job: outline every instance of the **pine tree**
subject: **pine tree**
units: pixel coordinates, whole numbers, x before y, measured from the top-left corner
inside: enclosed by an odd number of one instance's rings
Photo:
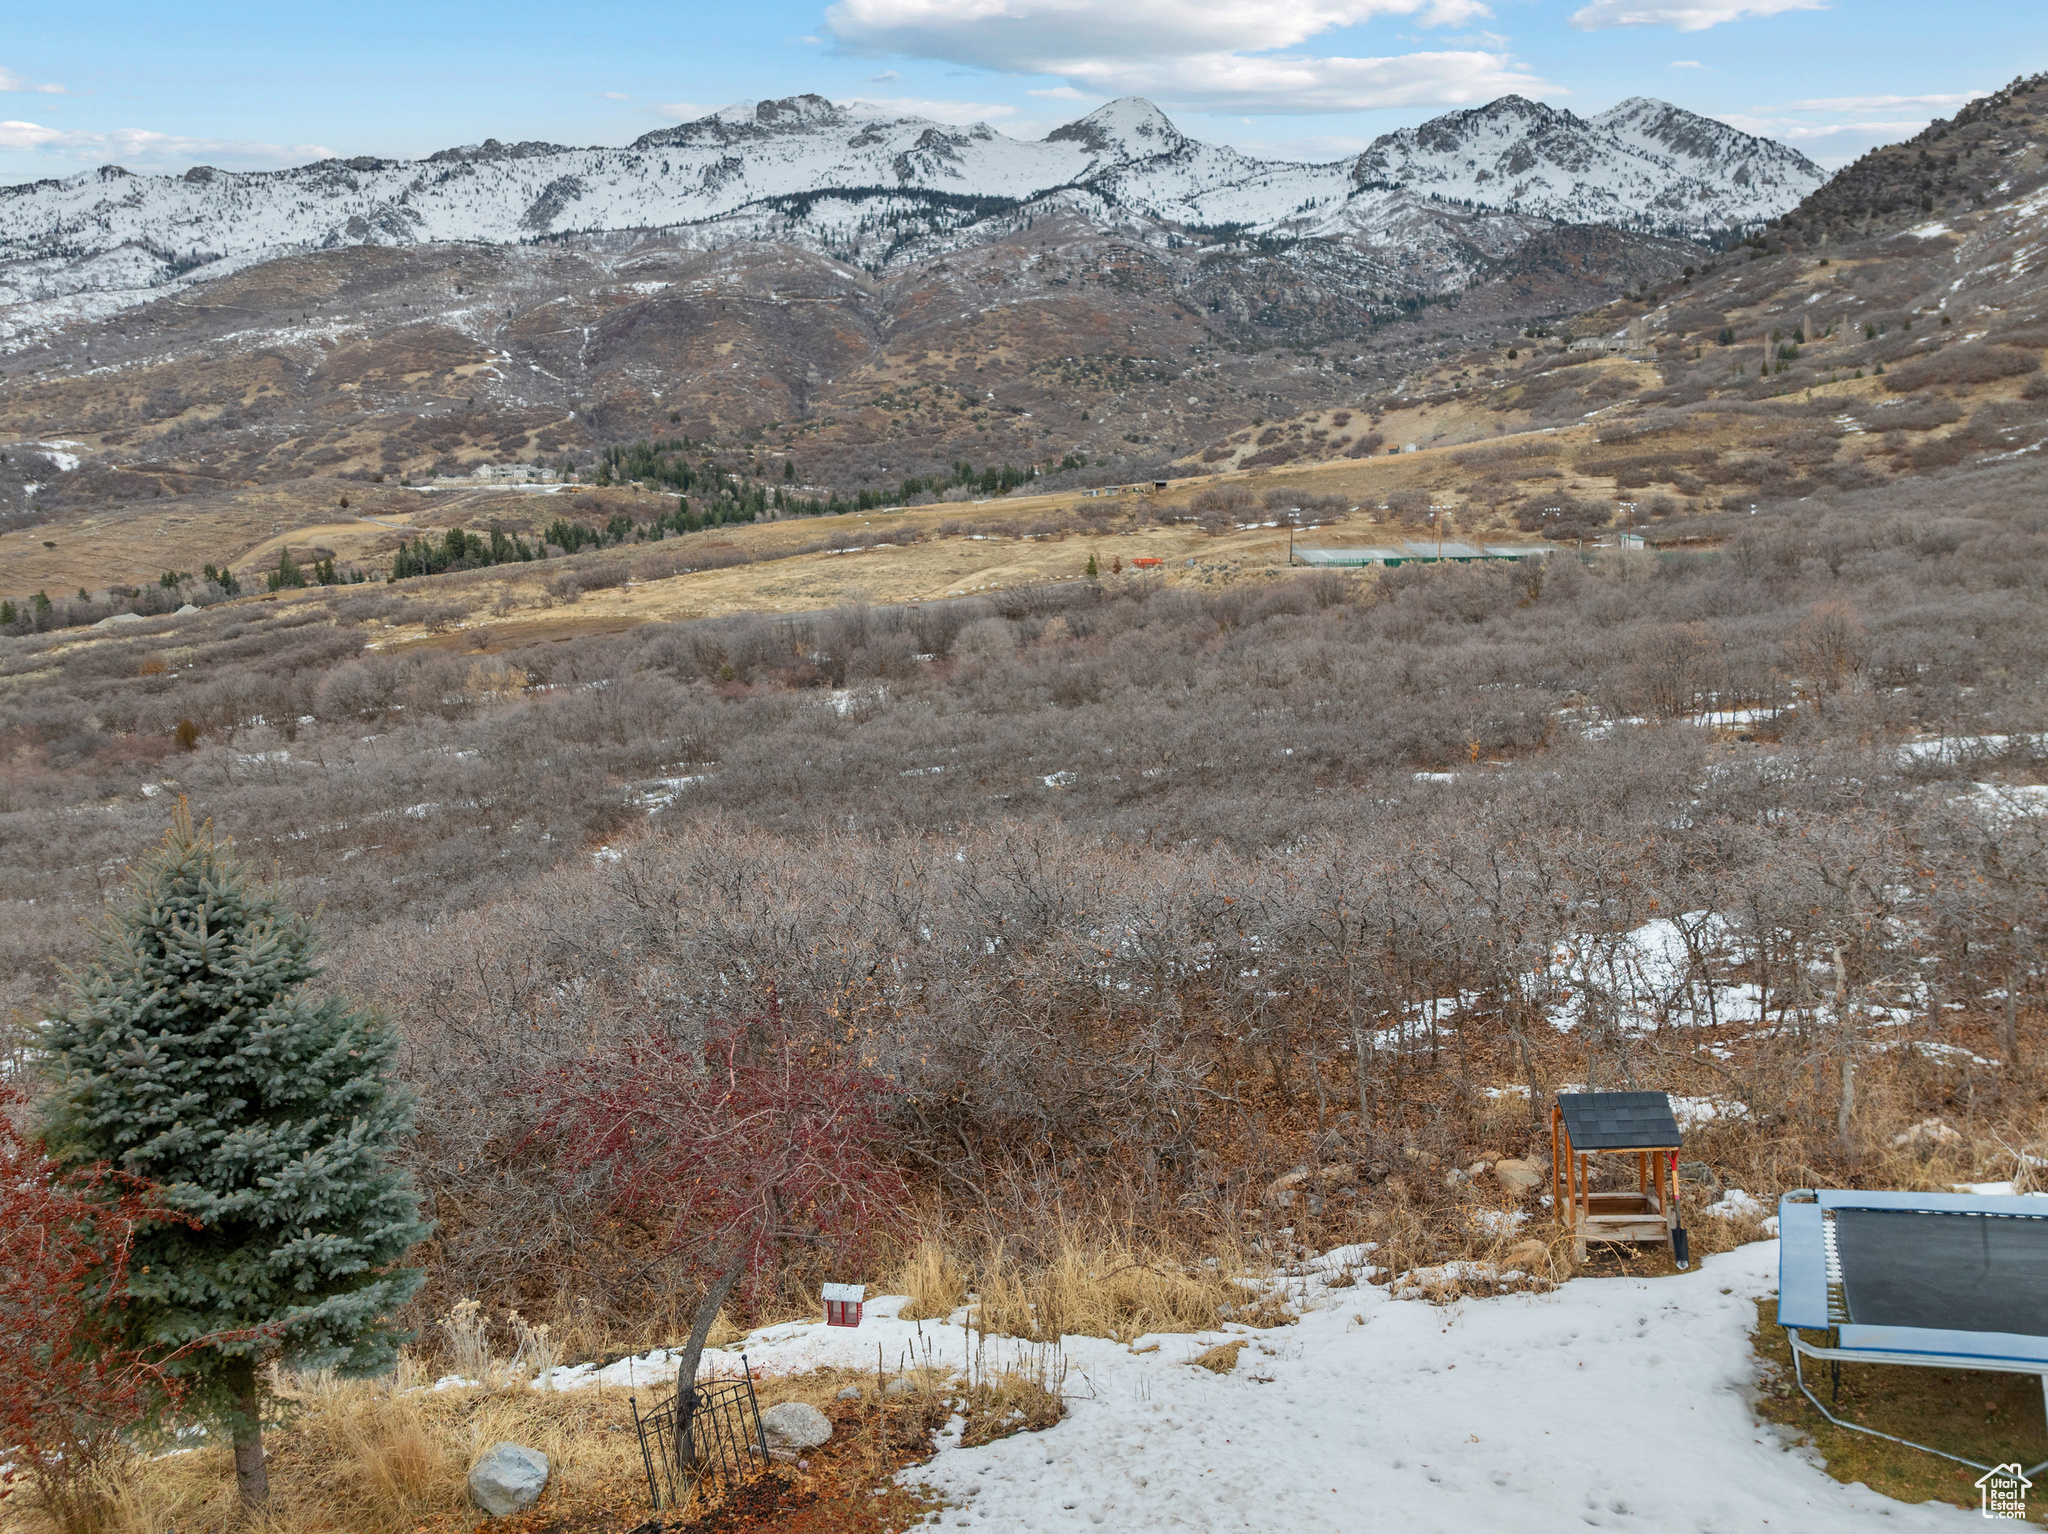
[[[268,1490],[260,1437],[261,1365],[271,1359],[354,1375],[389,1367],[401,1338],[387,1318],[416,1291],[423,1274],[395,1266],[428,1231],[409,1181],[390,1161],[409,1120],[410,1102],[386,1081],[397,1039],[383,1020],[336,997],[313,999],[304,989],[318,974],[312,926],[251,878],[245,865],[180,805],[168,834],[104,917],[92,965],[71,974],[72,1000],[46,1034],[52,1087],[43,1130],[52,1155],[70,1166],[101,1162],[158,1186],[160,1204],[197,1224],[144,1226],[137,1234],[127,1285],[126,1341],[166,1353],[201,1336],[233,1334],[174,1363],[190,1392],[186,1400],[231,1431],[242,1500],[260,1504]]]

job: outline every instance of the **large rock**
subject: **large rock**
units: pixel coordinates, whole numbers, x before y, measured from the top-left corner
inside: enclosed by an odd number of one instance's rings
[[[493,1516],[506,1516],[531,1506],[540,1496],[550,1474],[547,1457],[535,1450],[508,1442],[501,1442],[491,1446],[471,1469],[468,1479],[469,1492],[478,1506]]]
[[[1495,1178],[1503,1187],[1517,1193],[1523,1193],[1534,1190],[1548,1181],[1548,1173],[1531,1162],[1517,1159],[1502,1159],[1493,1164],[1492,1171]]]
[[[1517,1270],[1539,1277],[1547,1276],[1551,1267],[1549,1250],[1546,1243],[1536,1238],[1526,1238],[1504,1252],[1500,1265],[1502,1269]]]
[[[1307,1181],[1311,1174],[1311,1169],[1305,1165],[1300,1165],[1274,1178],[1265,1191],[1265,1201],[1272,1206],[1285,1207],[1293,1203],[1298,1189]]]
[[[816,1408],[803,1402],[785,1402],[763,1411],[760,1420],[771,1451],[796,1452],[816,1448],[828,1441],[834,1431],[830,1420]]]

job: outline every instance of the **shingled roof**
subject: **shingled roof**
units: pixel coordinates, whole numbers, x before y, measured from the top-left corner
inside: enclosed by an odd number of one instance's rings
[[[1675,1148],[1682,1143],[1668,1095],[1662,1092],[1560,1093],[1556,1099],[1573,1148],[1578,1151]]]

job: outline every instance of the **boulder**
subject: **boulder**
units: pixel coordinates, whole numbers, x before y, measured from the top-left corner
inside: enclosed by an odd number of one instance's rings
[[[1701,1185],[1719,1196],[1723,1187],[1709,1164],[1698,1160],[1680,1161],[1677,1170],[1679,1179],[1684,1182]]]
[[[918,1386],[908,1378],[898,1377],[889,1381],[882,1392],[886,1398],[901,1398],[918,1394]]]
[[[1503,1254],[1500,1265],[1503,1270],[1518,1270],[1539,1277],[1546,1276],[1550,1270],[1549,1251],[1545,1243],[1534,1238],[1529,1238],[1517,1243]]]
[[[862,1397],[862,1389],[858,1386],[849,1385],[838,1392],[837,1399],[844,1401],[859,1401]]]
[[[763,1411],[759,1418],[771,1451],[790,1454],[818,1447],[829,1440],[833,1432],[831,1421],[817,1408],[803,1402],[785,1402]]]
[[[1535,1190],[1548,1181],[1547,1173],[1531,1162],[1517,1159],[1502,1159],[1494,1163],[1491,1169],[1496,1180],[1505,1188],[1517,1193],[1524,1193]]]
[[[1938,1118],[1929,1117],[1911,1126],[1906,1130],[1891,1137],[1890,1144],[1896,1148],[1930,1148],[1959,1145],[1963,1138],[1958,1131]]]
[[[538,1451],[508,1442],[499,1442],[488,1449],[470,1470],[468,1480],[470,1495],[477,1505],[492,1516],[507,1516],[529,1507],[538,1499],[548,1480],[550,1469],[546,1456]]]
[[[1265,1191],[1265,1201],[1270,1205],[1284,1206],[1292,1203],[1294,1192],[1312,1175],[1309,1167],[1301,1165],[1271,1180]]]

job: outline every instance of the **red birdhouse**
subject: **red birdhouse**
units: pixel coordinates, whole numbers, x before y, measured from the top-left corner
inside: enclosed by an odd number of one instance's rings
[[[828,1283],[821,1287],[828,1326],[856,1327],[861,1323],[864,1300],[864,1285]]]

